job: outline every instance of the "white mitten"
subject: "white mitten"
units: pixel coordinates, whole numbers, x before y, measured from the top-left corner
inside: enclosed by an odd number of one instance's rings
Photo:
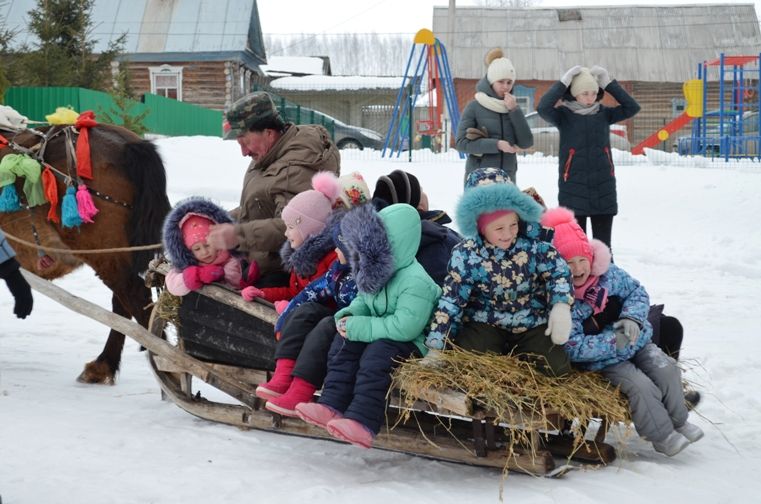
[[[554,344],[561,345],[565,344],[568,340],[570,335],[572,322],[570,311],[570,305],[563,303],[554,304],[549,314],[548,327],[544,334],[550,336]]]
[[[604,89],[612,82],[608,70],[600,66],[594,66],[590,69],[590,73],[595,77],[597,81],[599,86]]]
[[[442,351],[434,349],[429,349],[427,353],[423,359],[421,359],[420,364],[425,367],[434,368],[441,367],[444,363]]]
[[[640,332],[640,328],[637,322],[627,318],[622,318],[617,321],[612,325],[617,335],[620,333],[624,335],[628,339],[629,343],[633,345],[637,340],[639,336]]]
[[[570,85],[574,77],[581,72],[582,66],[580,65],[576,65],[571,68],[567,70],[560,80],[566,87]]]

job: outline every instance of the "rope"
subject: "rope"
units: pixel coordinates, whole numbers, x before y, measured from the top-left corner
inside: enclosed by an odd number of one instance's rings
[[[98,254],[120,252],[128,252],[146,250],[162,249],[162,244],[160,243],[149,245],[126,247],[122,247],[103,249],[89,249],[83,250],[56,248],[54,247],[41,246],[17,237],[4,231],[5,236],[12,241],[31,248],[40,249],[46,252],[50,252],[70,254]]]

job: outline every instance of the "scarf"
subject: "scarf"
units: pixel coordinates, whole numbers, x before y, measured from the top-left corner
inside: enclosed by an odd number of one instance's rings
[[[599,111],[600,107],[600,102],[596,102],[590,106],[585,106],[581,104],[577,101],[569,101],[563,100],[562,105],[569,109],[574,113],[580,115],[594,115]]]
[[[606,288],[599,286],[599,277],[590,275],[590,276],[584,284],[578,287],[574,287],[574,298],[581,300],[589,304],[593,309],[593,314],[597,314],[603,311],[607,303],[608,293]]]
[[[483,92],[478,92],[475,94],[475,98],[478,103],[489,110],[502,114],[509,112],[503,100],[498,98],[492,97]]]

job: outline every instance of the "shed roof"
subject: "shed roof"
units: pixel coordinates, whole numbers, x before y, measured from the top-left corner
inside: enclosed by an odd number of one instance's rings
[[[658,82],[680,82],[696,76],[697,63],[717,57],[722,53],[758,55],[761,51],[761,34],[754,4],[702,4],[689,5],[637,6],[520,9],[510,8],[456,7],[454,44],[447,35],[448,7],[434,7],[433,31],[446,47],[453,78],[480,78],[485,74],[484,55],[491,47],[502,47],[515,66],[518,80],[556,80],[568,68],[577,64],[589,66],[599,64],[607,68],[616,79]]]
[[[93,52],[102,52],[123,33],[127,35],[125,52],[130,60],[156,61],[158,53],[161,61],[204,60],[239,60],[254,68],[266,60],[256,0],[95,0],[91,16],[93,29],[90,37],[97,41]],[[36,7],[36,0],[9,0],[0,4],[0,18],[5,18],[5,28],[19,31],[14,40],[19,44],[34,44],[37,38],[28,29],[28,12]]]

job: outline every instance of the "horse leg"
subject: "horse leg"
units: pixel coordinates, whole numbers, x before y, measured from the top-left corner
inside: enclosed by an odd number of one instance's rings
[[[109,333],[107,341],[100,355],[93,361],[89,362],[85,365],[84,369],[78,377],[77,381],[83,383],[113,385],[115,384],[115,376],[119,369],[121,357],[125,339],[125,335],[113,329]],[[132,315],[125,309],[116,294],[112,294],[112,312],[117,315],[130,319]]]
[[[86,364],[84,369],[77,379],[78,382],[97,384],[115,384],[115,375],[119,370],[125,335],[112,329],[101,353],[95,360]],[[150,311],[144,308],[152,302],[151,292],[143,283],[139,277],[130,277],[122,288],[113,290],[112,301],[112,311],[117,315],[130,319],[134,317],[139,324],[147,328],[150,317]]]

